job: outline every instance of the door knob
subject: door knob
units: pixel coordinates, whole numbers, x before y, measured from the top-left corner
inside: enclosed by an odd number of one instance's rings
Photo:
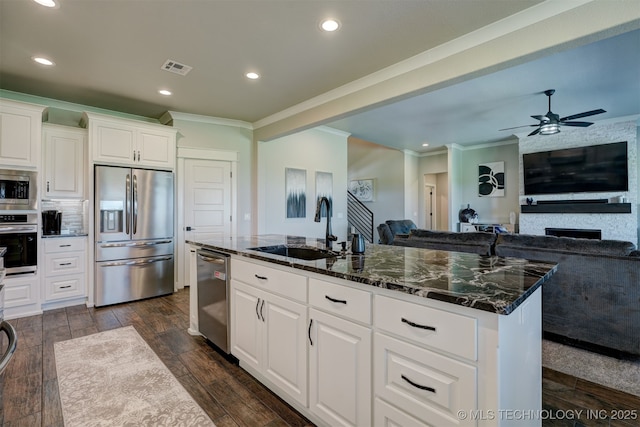
[[[188,226],[184,228],[186,229],[184,230],[189,231],[193,231],[196,229],[191,228],[193,227]]]

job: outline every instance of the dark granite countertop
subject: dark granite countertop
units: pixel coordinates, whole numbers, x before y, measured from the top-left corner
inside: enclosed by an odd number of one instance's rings
[[[335,258],[308,261],[256,251],[249,248],[284,244],[323,247],[324,239],[277,235],[225,237],[202,241],[186,241],[193,245],[290,267],[369,285],[504,315],[510,314],[556,271],[557,264],[520,259],[416,248],[368,244],[364,255],[340,254]]]

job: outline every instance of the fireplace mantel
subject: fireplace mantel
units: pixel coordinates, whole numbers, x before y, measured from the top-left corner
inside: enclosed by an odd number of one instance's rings
[[[598,213],[627,214],[631,213],[631,203],[578,203],[574,201],[568,201],[564,203],[549,203],[526,205],[520,205],[522,215],[532,213],[538,214],[541,213],[572,213],[576,214],[583,213],[587,214]]]

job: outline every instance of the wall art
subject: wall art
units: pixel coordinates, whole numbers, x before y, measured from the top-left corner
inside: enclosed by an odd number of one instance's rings
[[[504,166],[504,161],[496,162],[481,164],[479,166],[479,178],[478,195],[482,197],[504,197],[505,193]]]
[[[286,208],[286,218],[306,218],[306,170],[291,168],[285,168],[285,186]]]
[[[333,204],[332,197],[333,182],[332,177],[332,173],[326,172],[322,172],[316,171],[316,202],[317,204],[321,197],[326,197],[329,201],[331,205]],[[321,208],[321,218],[327,217],[327,211],[326,204],[323,204]]]
[[[362,179],[360,180],[354,180],[350,181],[349,187],[349,191],[361,201],[374,201],[374,179]]]

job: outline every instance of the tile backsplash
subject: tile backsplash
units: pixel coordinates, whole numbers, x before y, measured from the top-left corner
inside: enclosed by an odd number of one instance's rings
[[[47,210],[57,210],[62,212],[61,225],[61,234],[86,234],[88,227],[88,200],[43,200],[41,203],[41,207],[42,211]]]

